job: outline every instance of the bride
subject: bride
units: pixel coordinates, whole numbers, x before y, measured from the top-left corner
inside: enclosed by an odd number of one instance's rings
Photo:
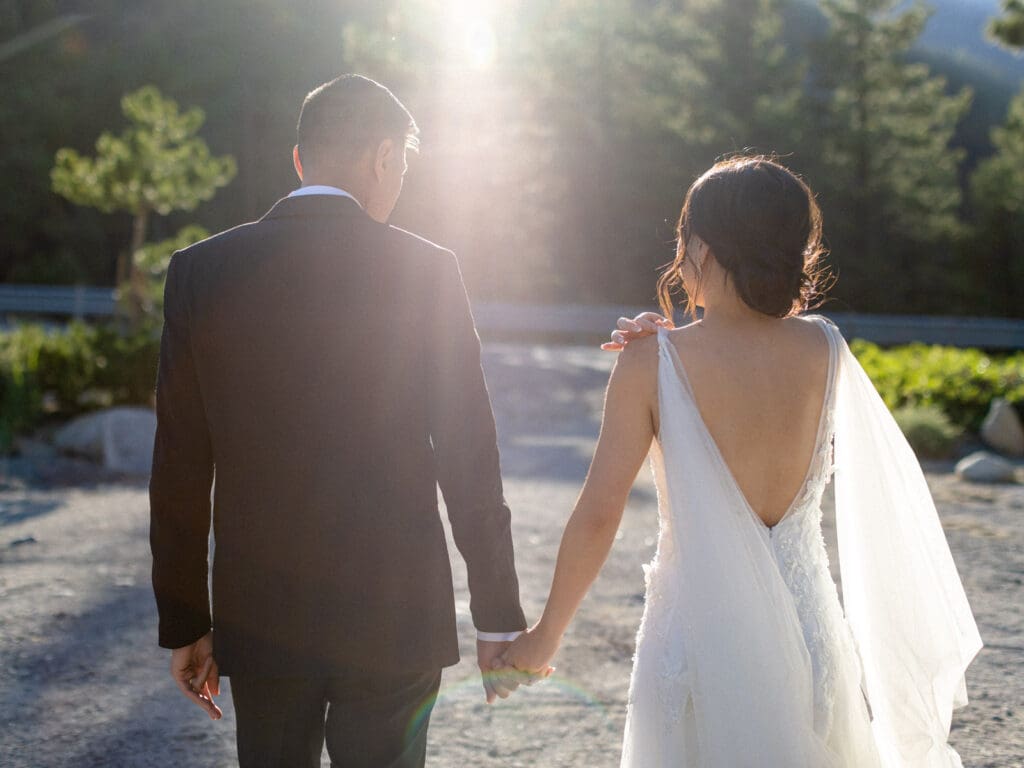
[[[600,436],[587,480],[563,535],[550,595],[541,620],[506,651],[503,664],[543,676],[577,608],[610,551],[633,480],[649,454],[659,497],[660,532],[656,556],[646,570],[648,595],[637,639],[621,765],[631,768],[764,766],[770,768],[961,766],[959,755],[947,744],[952,710],[967,703],[964,671],[982,644],[920,466],[905,439],[835,326],[821,316],[799,316],[823,291],[821,215],[807,184],[771,158],[744,155],[718,163],[691,185],[679,219],[677,256],[658,282],[664,314],[672,316],[672,293],[684,289],[690,311],[702,306],[703,319],[676,330],[663,318],[624,322],[609,348],[625,348],[610,378]],[[834,472],[842,602],[831,578],[821,527],[821,495]]]

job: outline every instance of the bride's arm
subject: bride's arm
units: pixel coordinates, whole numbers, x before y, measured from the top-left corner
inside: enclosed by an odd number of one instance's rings
[[[521,670],[544,670],[554,654],[579,605],[605,562],[621,520],[630,489],[647,455],[656,430],[657,378],[657,339],[652,337],[632,342],[619,358],[610,378],[606,394],[603,421],[595,453],[585,483],[563,534],[549,598],[540,621],[510,647],[504,656],[505,662]]]

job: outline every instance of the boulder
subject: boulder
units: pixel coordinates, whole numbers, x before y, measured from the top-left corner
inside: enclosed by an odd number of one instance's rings
[[[63,453],[90,458],[112,471],[130,474],[148,474],[151,470],[156,422],[155,412],[145,408],[119,407],[97,412],[80,417],[72,421],[57,432],[54,439],[55,446]]]
[[[993,401],[981,428],[981,435],[984,441],[992,448],[1001,453],[1012,456],[1024,456],[1024,427],[1015,409],[1007,400],[999,398]]]
[[[971,482],[992,483],[1010,483],[1015,482],[1015,468],[1012,463],[994,454],[982,450],[971,454],[957,463],[955,470],[958,477]]]

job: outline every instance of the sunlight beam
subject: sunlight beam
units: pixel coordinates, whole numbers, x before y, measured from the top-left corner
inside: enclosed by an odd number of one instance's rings
[[[477,71],[483,71],[491,68],[496,61],[498,44],[493,22],[490,4],[484,0],[451,0],[448,6],[446,29],[448,30],[448,50],[452,58]]]

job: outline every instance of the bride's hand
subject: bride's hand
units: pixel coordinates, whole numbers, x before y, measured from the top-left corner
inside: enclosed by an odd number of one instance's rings
[[[601,350],[612,351],[621,351],[630,341],[657,333],[658,327],[675,328],[674,324],[671,320],[653,312],[644,312],[632,319],[620,317],[617,323],[617,330],[611,333],[611,341],[601,345]]]
[[[523,633],[506,649],[501,658],[502,665],[507,668],[512,668],[527,675],[534,680],[549,676],[555,669],[548,664],[555,656],[560,644],[561,637],[548,637],[538,625]]]

